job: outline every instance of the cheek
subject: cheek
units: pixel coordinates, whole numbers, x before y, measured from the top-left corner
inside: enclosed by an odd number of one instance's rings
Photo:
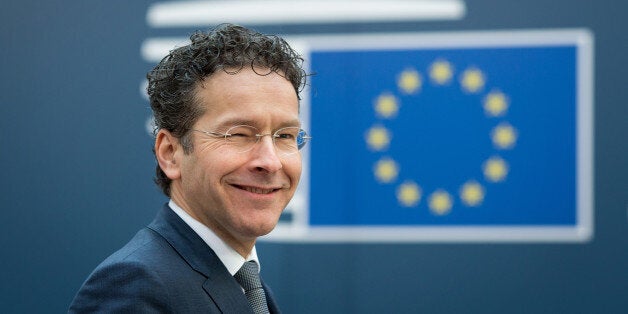
[[[240,153],[234,152],[230,149],[229,145],[221,141],[217,141],[211,142],[204,143],[198,147],[199,149],[195,152],[199,156],[197,164],[198,167],[202,167],[205,172],[216,175],[220,173],[224,173],[242,163],[242,160],[245,155]]]
[[[291,183],[295,186],[297,185],[300,179],[301,174],[302,170],[302,162],[300,157],[299,157],[284,163],[283,167],[285,172],[293,182]]]

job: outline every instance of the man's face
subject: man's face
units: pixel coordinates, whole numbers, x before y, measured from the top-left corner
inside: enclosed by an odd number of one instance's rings
[[[271,136],[264,136],[250,151],[240,152],[222,138],[212,137],[199,132],[192,132],[193,151],[188,154],[180,154],[180,178],[172,181],[172,199],[197,219],[209,227],[228,243],[233,246],[254,242],[257,237],[269,233],[275,226],[281,213],[295,192],[301,173],[301,153],[284,156],[275,150]],[[193,129],[223,133],[232,126],[244,124],[254,126],[263,134],[271,133],[282,127],[300,126],[298,116],[298,100],[295,90],[288,80],[274,72],[265,76],[258,75],[249,68],[244,68],[237,74],[231,75],[219,70],[197,86],[196,95],[199,103],[203,105],[206,111],[194,125]],[[268,72],[259,69],[258,73]]]

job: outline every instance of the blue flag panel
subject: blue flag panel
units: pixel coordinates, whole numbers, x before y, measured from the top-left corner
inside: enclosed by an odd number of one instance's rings
[[[577,31],[547,32],[448,35],[441,34],[438,44],[424,45],[430,36],[405,37],[385,36],[306,40],[310,70],[316,74],[310,79],[309,105],[310,133],[314,136],[309,153],[309,195],[304,218],[299,219],[299,209],[287,209],[294,214],[285,224],[301,225],[303,238],[333,240],[465,240],[587,240],[591,234],[591,85],[590,81],[591,43],[587,32]]]

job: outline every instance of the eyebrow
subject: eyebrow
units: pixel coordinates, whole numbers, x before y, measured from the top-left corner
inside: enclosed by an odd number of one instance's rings
[[[240,117],[236,117],[234,118],[228,119],[213,127],[217,130],[225,130],[232,126],[241,125],[248,125],[253,126],[259,129],[259,124],[256,120],[252,119],[244,119]],[[275,129],[279,129],[285,127],[300,127],[301,123],[299,119],[295,119],[291,120],[282,121],[279,125],[277,125]]]

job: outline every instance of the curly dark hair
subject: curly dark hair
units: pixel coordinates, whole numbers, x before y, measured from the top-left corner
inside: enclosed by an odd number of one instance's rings
[[[167,130],[181,141],[185,154],[193,152],[193,146],[189,135],[191,127],[205,111],[202,105],[197,103],[195,96],[196,87],[208,76],[220,69],[229,74],[236,74],[246,66],[250,66],[258,75],[267,75],[274,72],[283,76],[292,84],[297,95],[305,84],[306,74],[303,69],[303,58],[297,53],[280,37],[258,33],[241,26],[230,24],[223,24],[206,32],[197,31],[190,36],[191,44],[172,50],[154,69],[147,74],[148,84],[147,90],[155,122],[155,133],[160,129]],[[170,180],[157,163],[155,182],[161,189],[165,195],[170,196]]]

